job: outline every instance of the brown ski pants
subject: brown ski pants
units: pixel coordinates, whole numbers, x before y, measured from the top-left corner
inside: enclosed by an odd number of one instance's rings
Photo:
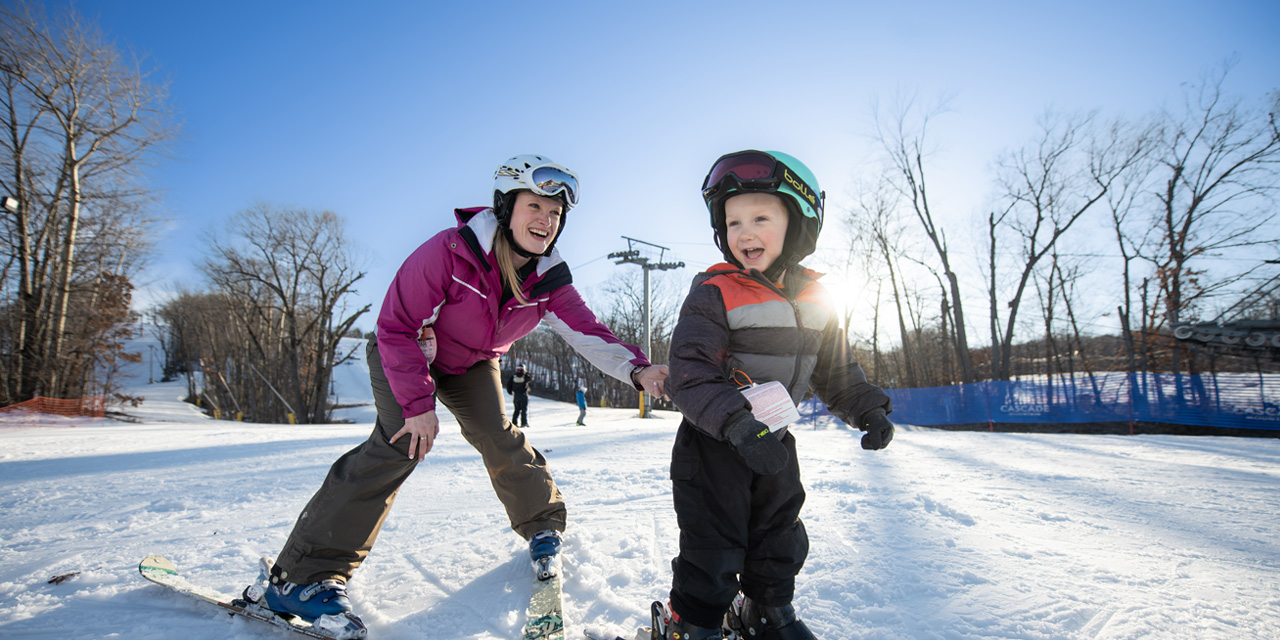
[[[404,425],[402,410],[393,395],[382,367],[375,339],[370,338],[366,353],[377,416],[373,430],[367,440],[342,456],[332,465],[323,483],[301,513],[277,561],[287,581],[305,584],[333,577],[349,578],[369,554],[401,485],[418,464],[408,457],[409,437],[402,437],[393,445],[388,442]],[[565,530],[566,512],[563,498],[550,475],[545,457],[528,443],[524,434],[507,419],[497,360],[485,360],[456,376],[432,370],[437,402],[454,414],[464,438],[480,452],[494,489],[507,512],[513,530],[526,539],[544,529]]]

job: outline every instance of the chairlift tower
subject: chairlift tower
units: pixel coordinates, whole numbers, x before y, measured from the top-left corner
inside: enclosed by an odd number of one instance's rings
[[[647,356],[651,356],[651,312],[650,289],[650,271],[657,270],[663,271],[685,267],[684,262],[664,262],[665,253],[671,249],[625,236],[621,236],[628,244],[628,250],[610,253],[607,258],[615,260],[615,264],[637,264],[643,269],[643,301],[644,351]],[[641,392],[639,401],[640,405],[640,417],[645,418],[651,417],[650,409],[652,402],[646,400],[646,393]],[[649,257],[641,256],[640,245],[659,251],[657,261],[651,261]]]

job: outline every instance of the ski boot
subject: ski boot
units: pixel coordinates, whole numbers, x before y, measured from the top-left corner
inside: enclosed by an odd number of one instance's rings
[[[302,585],[286,581],[287,574],[266,557],[260,559],[260,572],[259,583],[247,587],[242,594],[245,601],[266,609],[285,619],[297,617],[307,621],[317,631],[341,640],[360,640],[366,638],[367,630],[361,619],[354,614],[342,580],[336,578]]]
[[[778,607],[761,607],[740,593],[735,599],[725,617],[723,626],[726,638],[746,640],[817,640],[807,627],[796,615],[792,605],[788,604]]]
[[[554,530],[543,530],[534,534],[529,541],[530,555],[535,573],[538,580],[547,580],[560,574],[560,561],[558,550],[562,541],[561,534]]]
[[[698,627],[683,619],[666,603],[657,600],[651,604],[651,640],[719,640],[724,637],[721,628]]]

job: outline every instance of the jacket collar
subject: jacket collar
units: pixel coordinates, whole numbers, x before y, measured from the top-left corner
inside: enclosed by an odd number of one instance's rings
[[[783,276],[791,290],[790,297],[786,294],[759,271],[753,270],[745,270],[733,264],[726,262],[721,262],[713,265],[704,272],[695,276],[693,287],[697,286],[716,276],[724,275],[737,276],[752,281],[758,285],[765,286],[777,292],[784,297],[795,298],[804,289],[821,278],[824,274],[799,265],[799,271],[790,270]]]
[[[492,255],[494,240],[499,230],[498,222],[492,208],[476,207],[455,209],[455,215],[458,221],[458,230],[476,258],[483,264],[486,271],[492,268],[490,256]],[[564,263],[557,248],[553,248],[550,255],[537,257],[536,276],[541,277],[554,267]]]
[[[726,273],[739,273],[749,276],[750,272],[728,262],[720,262],[709,267],[705,273],[709,275],[720,275]],[[808,281],[816,281],[826,274],[808,268],[801,265],[799,273]]]

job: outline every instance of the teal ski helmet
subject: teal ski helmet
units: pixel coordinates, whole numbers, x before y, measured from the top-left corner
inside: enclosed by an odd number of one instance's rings
[[[724,203],[732,196],[744,193],[772,193],[779,196],[787,208],[789,215],[787,234],[782,254],[769,271],[775,272],[798,263],[813,253],[822,227],[825,195],[820,189],[816,177],[807,166],[791,155],[776,151],[745,150],[721,156],[713,165],[703,183],[703,198],[708,208],[717,246],[727,261],[741,267],[728,245]]]

